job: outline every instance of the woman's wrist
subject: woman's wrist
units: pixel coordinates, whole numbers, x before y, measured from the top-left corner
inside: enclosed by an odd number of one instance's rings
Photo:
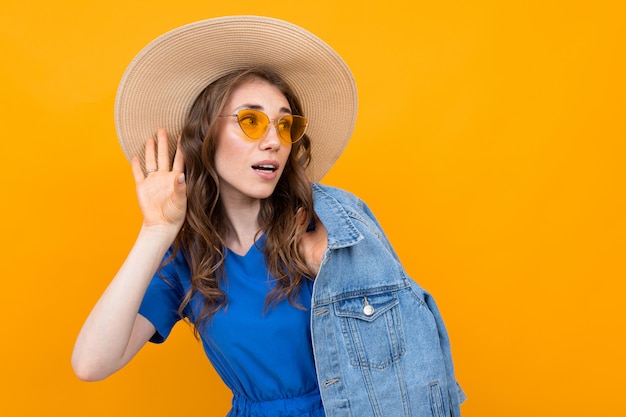
[[[159,224],[149,225],[143,224],[139,232],[138,240],[145,240],[153,244],[161,246],[166,249],[170,247],[177,235],[180,229],[181,228],[173,225]]]

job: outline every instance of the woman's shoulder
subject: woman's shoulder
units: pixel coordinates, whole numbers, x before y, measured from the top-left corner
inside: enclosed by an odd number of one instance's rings
[[[351,192],[337,187],[323,184],[319,183],[312,183],[313,194],[314,198],[322,196],[326,196],[331,197],[343,204],[353,204],[360,205],[362,200]]]
[[[160,274],[163,277],[167,277],[176,281],[183,283],[183,284],[190,280],[190,268],[183,251],[186,249],[175,249],[172,247],[167,252],[163,258],[161,263]]]
[[[362,199],[351,192],[345,190],[337,187],[317,183],[312,184],[315,210],[319,215],[330,213],[336,215],[344,215],[350,218],[354,218],[366,221],[365,219],[370,219],[375,221],[373,214],[367,205]]]
[[[313,188],[314,203],[316,208],[316,212],[325,211],[332,213],[338,213],[337,207],[341,207],[340,211],[344,212],[348,217],[360,220],[371,228],[376,230],[380,229],[380,225],[374,214],[365,201],[351,192],[337,187],[314,183]]]

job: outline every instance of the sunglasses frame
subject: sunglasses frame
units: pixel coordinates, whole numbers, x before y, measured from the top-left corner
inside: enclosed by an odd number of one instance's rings
[[[277,119],[271,119],[265,112],[255,109],[245,108],[237,111],[235,114],[221,115],[218,117],[233,117],[237,118],[237,122],[240,128],[245,135],[249,138],[254,141],[259,140],[268,132],[270,125],[274,125],[277,135],[282,142],[289,145],[293,144],[297,142],[304,136],[306,129],[308,125],[308,121],[305,117],[297,115],[288,114]],[[251,137],[241,125],[241,120],[238,114],[244,111],[252,111],[260,114],[264,116],[268,121],[267,127],[261,135],[257,138]],[[280,121],[287,117],[297,118],[304,121],[304,128],[301,135],[295,140],[291,140],[291,137],[288,141],[283,138],[278,127]]]

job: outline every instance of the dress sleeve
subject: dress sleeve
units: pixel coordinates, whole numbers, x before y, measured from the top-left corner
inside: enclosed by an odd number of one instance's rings
[[[179,307],[184,297],[185,293],[180,274],[189,271],[183,256],[179,254],[176,258],[168,263],[159,271],[153,277],[147,289],[138,312],[155,326],[156,332],[149,341],[156,343],[161,343],[165,341],[169,335],[173,327],[181,318],[178,312]],[[164,259],[171,255],[168,251]]]

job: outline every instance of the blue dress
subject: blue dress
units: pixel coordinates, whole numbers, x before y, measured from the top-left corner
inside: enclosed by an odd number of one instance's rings
[[[214,315],[207,325],[200,328],[204,350],[217,372],[233,393],[233,406],[227,417],[324,417],[314,364],[310,333],[310,306],[312,283],[308,280],[302,285],[298,302],[304,309],[299,309],[285,300],[274,306],[265,308],[265,298],[274,285],[268,274],[262,250],[265,240],[264,235],[242,256],[228,250],[225,261],[226,280],[221,285],[228,298],[227,306]],[[176,259],[165,266],[159,275],[154,277],[147,291],[139,312],[155,326],[158,331],[150,341],[160,343],[166,339],[175,323],[180,319],[176,311],[190,284],[190,271],[183,257],[180,253]],[[200,307],[200,298],[194,296],[184,315],[194,321],[194,312]]]

